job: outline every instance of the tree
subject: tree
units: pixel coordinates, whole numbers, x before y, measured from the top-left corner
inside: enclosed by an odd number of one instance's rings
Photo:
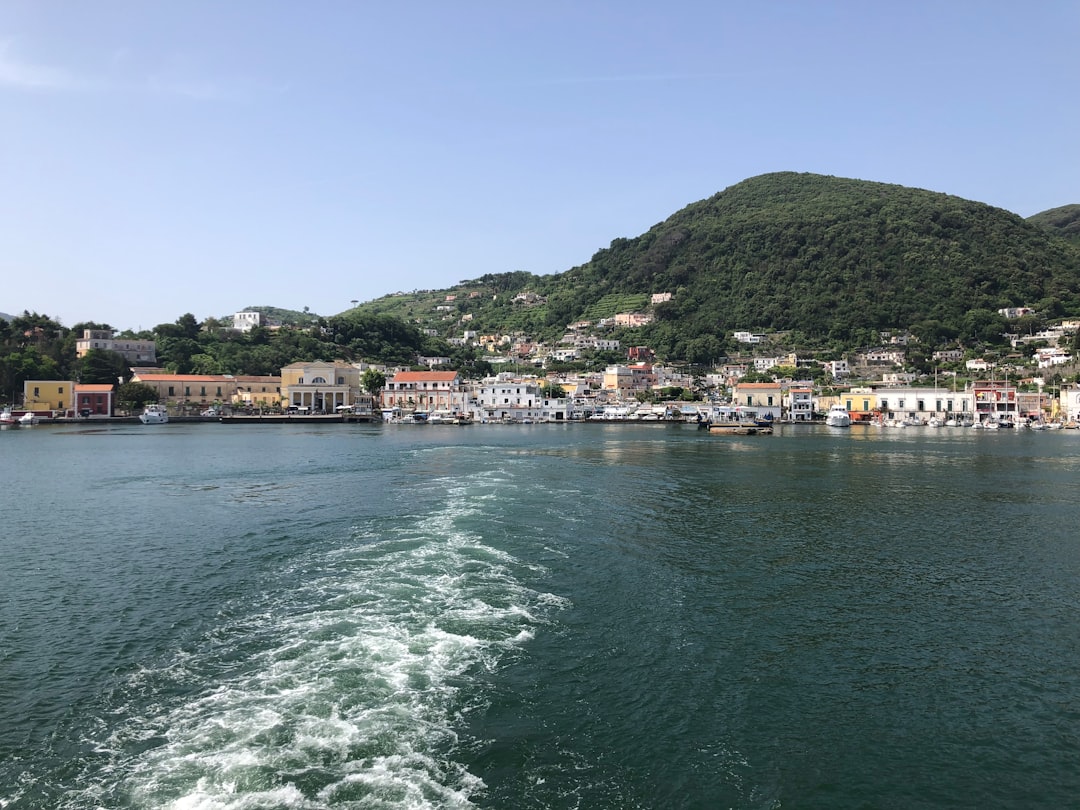
[[[381,391],[386,385],[386,375],[374,368],[369,368],[364,371],[361,381],[361,386],[377,400]]]
[[[186,313],[177,319],[176,323],[184,337],[194,340],[198,338],[200,331],[200,324],[192,313]]]
[[[190,364],[191,373],[205,375],[217,375],[223,373],[221,363],[211,355],[206,353],[199,353],[191,355]]]
[[[155,388],[145,383],[137,382],[128,382],[119,386],[117,390],[117,402],[123,408],[130,411],[135,410],[140,410],[148,404],[158,402],[158,396]]]
[[[117,352],[99,349],[90,349],[78,362],[77,376],[80,383],[87,384],[114,384],[120,378],[127,374],[129,367],[123,355]]]
[[[546,381],[540,385],[540,391],[541,395],[547,398],[558,399],[565,397],[565,391],[562,386],[556,383]]]

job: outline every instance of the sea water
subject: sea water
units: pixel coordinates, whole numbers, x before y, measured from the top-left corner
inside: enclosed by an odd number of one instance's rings
[[[498,808],[1065,807],[1080,795],[1080,433],[785,426],[769,437],[719,437],[671,425],[413,426],[169,425],[16,429],[0,436],[0,806],[7,810],[121,808]]]

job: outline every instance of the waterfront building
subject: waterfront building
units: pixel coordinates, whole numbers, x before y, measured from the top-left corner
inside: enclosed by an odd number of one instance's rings
[[[259,409],[275,408],[279,407],[282,401],[281,392],[281,376],[236,375],[234,379],[235,383],[235,393],[232,399],[234,406],[246,408]]]
[[[74,389],[75,408],[77,415],[85,417],[96,416],[111,416],[113,412],[114,388],[111,384],[75,384]]]
[[[387,383],[381,394],[381,407],[385,409],[399,408],[408,411],[450,410],[464,412],[466,408],[466,394],[457,371],[403,371],[395,374]]]
[[[951,391],[943,388],[913,387],[890,387],[876,389],[877,402],[876,407],[884,419],[926,422],[933,418],[945,421],[951,418],[975,417],[974,392],[970,389],[963,391]]]
[[[1016,386],[1005,381],[983,380],[977,380],[972,383],[971,388],[974,398],[975,416],[976,422],[997,421],[1012,421],[1019,414],[1018,407]]]
[[[849,414],[852,422],[867,422],[871,420],[877,411],[878,406],[877,395],[874,389],[869,387],[854,387],[836,398]]]
[[[657,376],[651,363],[637,363],[630,365],[617,365],[609,366],[605,369],[602,386],[605,390],[616,392],[620,397],[631,396],[634,391],[650,391],[656,386]]]
[[[159,369],[140,369],[132,376],[131,381],[143,383],[155,389],[158,398],[158,402],[182,412],[187,409],[196,409],[201,410],[213,405],[231,401],[236,393],[235,378],[230,375],[205,375],[158,373],[148,373]]]
[[[49,380],[26,380],[23,386],[23,408],[27,411],[55,411],[66,412],[72,409],[75,383],[71,381]]]
[[[281,369],[281,399],[284,406],[298,409],[313,413],[332,413],[342,407],[351,407],[361,394],[359,369],[344,361],[328,361],[317,360],[295,362]]]
[[[780,383],[744,383],[740,382],[733,387],[732,398],[732,403],[737,406],[754,411],[759,418],[767,418],[777,420],[781,418],[783,394],[783,389]]]
[[[542,386],[536,381],[498,379],[493,381],[487,381],[475,391],[471,406],[474,417],[482,421],[506,421],[519,423],[529,421],[561,421],[568,418],[569,402],[565,397],[555,398],[544,396]]]
[[[1074,384],[1061,387],[1058,397],[1057,415],[1066,421],[1075,423],[1080,421],[1080,386]]]
[[[789,388],[784,397],[788,420],[794,422],[807,422],[812,421],[814,405],[812,388],[799,386]]]

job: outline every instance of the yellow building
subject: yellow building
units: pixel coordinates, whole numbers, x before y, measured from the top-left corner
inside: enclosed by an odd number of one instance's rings
[[[276,408],[280,406],[282,399],[282,376],[260,376],[238,375],[234,377],[236,388],[236,392],[232,401],[235,406],[247,408]]]
[[[28,380],[24,382],[23,403],[23,408],[28,411],[67,411],[74,408],[74,382],[70,381],[42,380]]]
[[[170,410],[182,413],[191,410],[201,410],[211,406],[231,401],[236,392],[235,379],[230,375],[193,375],[162,373],[148,373],[152,370],[141,369],[133,375],[131,381],[145,384],[155,389],[159,402],[167,406]]]
[[[839,395],[837,399],[849,413],[852,421],[857,422],[869,421],[873,417],[874,413],[878,408],[877,395],[873,388],[866,387],[857,387]]]
[[[300,361],[281,368],[281,401],[284,406],[306,410],[313,413],[331,413],[343,407],[351,407],[361,399],[360,369],[343,361]]]
[[[783,386],[779,383],[751,383],[739,382],[733,387],[732,396],[732,404],[746,412],[753,413],[757,418],[780,419],[784,394]]]

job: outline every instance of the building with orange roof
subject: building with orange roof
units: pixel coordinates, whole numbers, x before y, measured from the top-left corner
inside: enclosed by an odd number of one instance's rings
[[[281,395],[282,377],[278,376],[236,375],[234,378],[236,386],[236,393],[233,400],[234,405],[247,408],[276,408],[280,406],[282,399]]]
[[[205,375],[144,373],[140,372],[132,375],[131,381],[145,384],[155,389],[158,396],[158,401],[176,412],[192,409],[201,410],[215,404],[231,402],[236,393],[236,379],[230,375]]]
[[[74,388],[75,400],[75,409],[78,415],[85,417],[98,416],[109,416],[113,415],[114,386],[110,384],[76,384]]]
[[[466,411],[466,395],[459,373],[455,371],[403,371],[395,374],[387,383],[382,392],[381,401],[383,408],[419,411],[448,410],[460,412]]]
[[[779,382],[771,382],[751,383],[739,382],[733,387],[732,400],[733,404],[745,410],[753,410],[759,418],[781,419],[783,388]]]

